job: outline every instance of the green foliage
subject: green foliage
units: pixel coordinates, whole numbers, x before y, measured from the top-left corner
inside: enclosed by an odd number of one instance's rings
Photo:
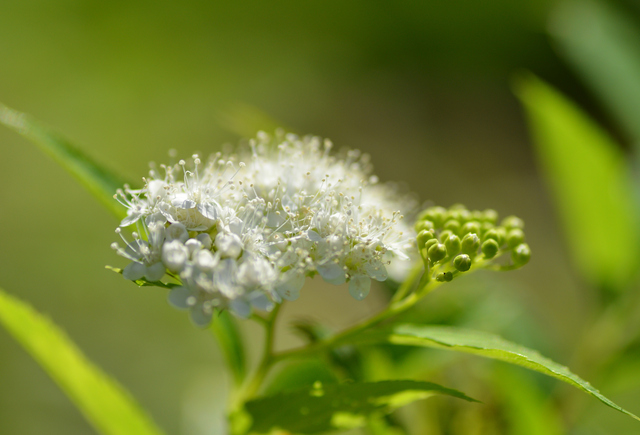
[[[605,404],[638,420],[640,418],[619,406],[604,396],[587,382],[571,372],[568,368],[552,361],[535,351],[505,340],[493,334],[451,327],[412,325],[406,324],[397,326],[390,331],[384,333],[384,340],[394,344],[443,348],[461,352],[465,352],[503,361],[531,369],[559,379],[578,388],[595,397]]]
[[[417,400],[426,398],[436,394],[448,395],[470,401],[475,401],[460,392],[431,383],[407,380],[396,380],[364,383],[328,384],[315,383],[311,388],[304,388],[260,398],[247,402],[245,408],[253,420],[250,431],[264,433],[279,428],[295,433],[317,433],[339,429],[345,429],[363,426],[369,417],[387,414],[397,408]]]
[[[264,391],[264,395],[272,395],[284,391],[291,391],[305,387],[311,387],[315,382],[319,381],[325,384],[331,384],[338,383],[338,378],[326,362],[320,359],[307,359],[307,360],[292,362],[283,366],[266,384]]]
[[[37,312],[27,304],[11,296],[0,288],[0,321],[8,331],[40,365],[69,397],[99,433],[107,435],[160,435],[162,432],[123,388],[88,360],[69,338],[57,326]]]
[[[500,366],[495,369],[492,378],[492,385],[502,400],[509,427],[509,435],[560,435],[565,433],[559,414],[559,410],[540,389],[535,380],[518,372],[516,368],[509,366]]]
[[[632,138],[632,142],[636,147],[640,146],[640,68],[640,49],[637,42],[640,38],[640,33],[632,20],[612,5],[602,2],[589,0],[567,2],[558,9],[551,23],[551,33],[562,55],[575,67],[577,72],[604,103],[620,124]]]
[[[638,272],[638,227],[626,164],[623,155],[614,141],[579,108],[551,87],[533,76],[526,76],[517,82],[516,91],[525,107],[534,138],[534,142],[540,163],[556,201],[573,256],[582,274],[593,284],[606,288],[623,289]]]
[[[24,136],[39,147],[42,151],[49,155],[80,182],[97,199],[109,210],[121,219],[126,215],[124,208],[114,200],[113,195],[125,184],[124,180],[113,172],[93,160],[69,142],[48,128],[42,125],[27,115],[10,108],[0,103],[0,123],[10,128]]]

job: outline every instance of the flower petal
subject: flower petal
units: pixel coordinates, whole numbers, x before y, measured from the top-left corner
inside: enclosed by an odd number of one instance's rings
[[[122,273],[124,278],[134,281],[140,279],[144,277],[146,271],[146,267],[143,263],[133,262],[126,266]]]
[[[369,293],[371,285],[371,280],[369,277],[362,275],[356,275],[350,278],[349,285],[349,294],[357,300],[361,300],[365,298]]]

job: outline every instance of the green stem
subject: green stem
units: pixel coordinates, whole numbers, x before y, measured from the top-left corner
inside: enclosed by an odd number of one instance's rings
[[[409,276],[397,291],[396,295],[404,296],[415,286],[415,282],[420,276],[420,281],[415,291],[402,299],[394,297],[391,301],[390,305],[383,311],[359,324],[345,330],[326,339],[307,346],[277,353],[272,356],[272,362],[280,361],[285,359],[305,357],[347,343],[363,331],[382,322],[387,319],[406,311],[412,307],[429,293],[445,283],[429,279],[432,269],[420,275],[423,269],[421,262],[411,272]],[[493,260],[501,256],[499,255],[490,260],[479,257],[474,258],[474,266],[479,269],[484,267]],[[436,272],[441,265],[436,265]]]
[[[267,318],[260,317],[258,321],[265,327],[265,343],[262,356],[258,366],[252,376],[243,389],[239,397],[242,403],[256,394],[261,386],[272,364],[275,362],[273,348],[275,327],[276,321],[281,305],[277,304]]]
[[[423,265],[422,261],[418,261],[414,266],[411,271],[409,275],[400,286],[396,292],[391,300],[391,304],[399,301],[403,299],[410,291],[423,270]]]
[[[276,361],[291,358],[297,358],[312,355],[348,342],[363,331],[391,317],[401,313],[412,307],[425,296],[444,283],[436,281],[429,281],[405,298],[399,301],[392,303],[383,311],[365,321],[332,336],[325,340],[317,342],[308,346],[274,354],[271,360]],[[413,275],[406,281],[413,285],[415,278]]]

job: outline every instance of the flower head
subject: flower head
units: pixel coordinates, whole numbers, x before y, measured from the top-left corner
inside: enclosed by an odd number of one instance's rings
[[[341,159],[331,154],[332,142],[315,137],[278,134],[274,137],[261,132],[245,150],[230,155],[214,154],[205,163],[196,154],[188,161],[180,160],[176,165],[153,167],[142,189],[134,190],[127,187],[117,193],[117,198],[129,210],[120,227],[136,225],[142,237],[135,233],[133,242],[125,242],[126,248],[114,247],[119,254],[133,262],[124,271],[125,278],[158,281],[167,273],[181,283],[170,292],[169,300],[175,306],[190,310],[193,321],[201,326],[208,323],[214,310],[227,308],[241,316],[248,317],[253,309],[269,310],[283,299],[293,300],[297,298],[307,276],[318,274],[329,284],[349,283],[349,292],[358,300],[368,295],[372,279],[383,281],[388,277],[387,266],[396,259],[408,259],[415,249],[413,230],[404,224],[401,210],[411,206],[391,185],[382,184],[372,175],[368,156],[356,150],[347,151]]]

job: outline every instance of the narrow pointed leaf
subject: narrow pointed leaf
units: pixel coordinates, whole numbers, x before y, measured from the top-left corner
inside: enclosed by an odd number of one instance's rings
[[[58,134],[34,120],[29,115],[19,112],[0,103],[0,123],[10,128],[24,136],[36,145],[41,150],[49,155],[75,178],[111,212],[121,219],[126,216],[126,211],[113,197],[117,189],[122,187],[126,181],[91,158]]]
[[[87,359],[71,340],[53,323],[28,305],[0,289],[0,322],[16,340],[52,378],[78,408],[99,433],[107,435],[161,435],[162,432],[133,399],[120,385]]]
[[[505,340],[493,334],[451,327],[414,325],[405,324],[397,326],[391,330],[383,333],[384,340],[393,344],[442,348],[461,352],[465,352],[503,361],[516,365],[522,366],[559,379],[578,388],[595,397],[605,404],[635,419],[640,420],[636,415],[622,408],[604,396],[596,389],[588,383],[573,373],[566,367],[554,362],[535,351]]]
[[[611,2],[587,1],[581,0],[564,2],[552,16],[550,32],[561,54],[575,69],[615,117],[615,119],[632,139],[632,143],[638,147],[636,153],[640,158],[640,79],[640,47],[638,43],[640,32],[635,22],[630,16],[617,9]]]
[[[409,403],[438,394],[448,395],[470,401],[475,401],[462,393],[433,383],[408,380],[392,380],[377,382],[334,384],[323,385],[317,381],[312,388],[303,388],[260,398],[247,402],[244,407],[253,420],[250,432],[267,433],[275,429],[280,429],[294,433],[314,434],[333,430],[346,429],[363,426],[369,417],[383,415]]]
[[[639,245],[638,222],[627,164],[620,149],[610,136],[595,123],[578,107],[553,88],[530,74],[518,81],[516,91],[526,110],[539,162],[555,200],[569,243],[574,261],[585,278],[598,287],[617,290],[623,290],[637,274],[640,255],[638,251]]]

